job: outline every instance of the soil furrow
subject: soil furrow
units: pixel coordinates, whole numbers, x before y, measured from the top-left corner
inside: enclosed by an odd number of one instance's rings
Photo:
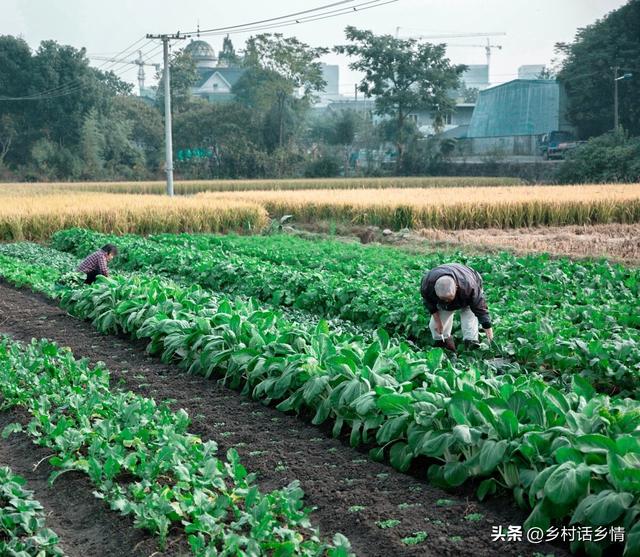
[[[27,479],[25,488],[34,492],[34,498],[43,505],[46,518],[46,526],[54,530],[60,539],[60,546],[69,557],[120,557],[127,555],[142,557],[153,555],[157,557],[185,555],[182,540],[175,540],[182,545],[180,550],[169,549],[165,552],[158,551],[156,539],[147,532],[134,528],[131,519],[110,510],[106,504],[93,495],[94,488],[84,473],[70,472],[60,475],[53,485],[49,485],[48,479],[53,469],[48,462],[48,457],[52,456],[49,449],[35,445],[26,434],[18,433],[0,441],[0,464],[9,466],[13,472]],[[24,412],[16,410],[0,413],[0,431],[12,422],[28,423],[30,417]]]
[[[33,338],[47,338],[72,349],[76,356],[104,362],[112,373],[113,384],[160,400],[170,400],[173,408],[184,408],[192,418],[191,432],[217,442],[222,453],[235,446],[249,472],[256,472],[262,489],[279,488],[298,478],[306,494],[305,503],[315,509],[311,518],[325,537],[339,531],[348,536],[357,555],[370,557],[411,556],[458,556],[531,555],[535,553],[567,555],[565,548],[542,544],[491,542],[492,525],[521,525],[525,517],[507,497],[480,504],[465,493],[447,493],[415,477],[397,472],[387,465],[370,461],[363,454],[299,419],[250,400],[212,380],[184,374],[176,366],[164,364],[144,353],[144,344],[99,334],[88,324],[72,317],[40,295],[0,284],[0,331],[25,342]],[[406,545],[401,539],[420,531],[427,532],[427,540],[417,545]],[[399,525],[383,529],[375,523],[391,519],[400,520]],[[470,515],[477,520],[466,519]]]

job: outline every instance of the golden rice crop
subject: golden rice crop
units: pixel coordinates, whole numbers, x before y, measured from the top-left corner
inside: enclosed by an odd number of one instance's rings
[[[305,189],[363,189],[396,188],[504,186],[521,184],[521,180],[513,178],[459,177],[398,177],[394,178],[354,178],[270,180],[219,180],[197,181],[175,181],[174,192],[179,195],[186,195],[212,191],[294,190]],[[34,184],[16,183],[0,184],[0,196],[8,194],[44,194],[67,191],[91,191],[107,193],[146,194],[164,194],[166,186],[164,182],[156,181],[154,182],[94,182],[62,183],[38,183]]]
[[[489,187],[443,188],[336,190],[260,191],[211,193],[198,194],[197,198],[224,201],[246,201],[262,204],[273,217],[291,213],[298,222],[336,221],[396,228],[437,228],[454,229],[495,227],[504,228],[574,224],[623,223],[640,222],[640,184],[606,185]]]
[[[267,215],[264,208],[252,202],[180,197],[169,198],[164,196],[104,194],[79,192],[38,195],[34,196],[22,195],[0,196],[0,240],[40,240],[48,238],[56,230],[73,227],[84,227],[99,231],[118,233],[200,232],[218,232],[251,230],[263,227],[267,222]]]

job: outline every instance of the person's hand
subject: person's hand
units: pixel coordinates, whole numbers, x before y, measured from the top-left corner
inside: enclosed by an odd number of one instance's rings
[[[489,329],[485,329],[485,333],[489,342],[492,342],[494,337],[494,334],[492,328],[487,328]]]
[[[442,335],[443,333],[443,325],[441,320],[438,314],[434,314],[434,322],[435,330],[438,335]]]

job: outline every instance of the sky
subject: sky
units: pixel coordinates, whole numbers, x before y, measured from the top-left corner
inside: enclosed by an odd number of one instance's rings
[[[506,33],[491,37],[491,43],[503,47],[492,51],[490,78],[493,85],[516,78],[519,65],[548,64],[555,58],[554,43],[572,41],[577,30],[625,4],[627,0],[399,0],[365,11],[272,31],[295,36],[310,45],[330,47],[344,42],[344,28],[348,25],[371,30],[377,34],[397,34],[402,37],[439,34]],[[216,0],[135,0],[110,0],[106,2],[90,0],[2,0],[1,34],[21,36],[34,50],[42,40],[52,39],[78,48],[85,47],[90,57],[123,55],[130,60],[137,56],[136,48],[140,46],[150,62],[161,62],[162,54],[160,45],[145,40],[128,48],[148,33],[172,33],[232,25],[283,15],[328,4],[336,0]],[[484,37],[464,37],[438,40],[451,42],[447,53],[453,63],[486,64],[485,49],[474,46],[487,43]],[[322,61],[340,65],[340,88],[342,94],[352,94],[359,75],[348,69],[348,58],[330,53]],[[119,65],[97,60],[92,64],[116,71],[123,79],[136,84],[137,66],[124,64]],[[230,35],[237,49],[241,48],[249,33]],[[206,37],[217,52],[221,47],[222,37]],[[152,84],[153,68],[147,69],[147,85]]]

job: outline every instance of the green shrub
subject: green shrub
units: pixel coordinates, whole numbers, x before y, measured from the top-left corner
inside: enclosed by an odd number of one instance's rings
[[[640,137],[630,137],[623,131],[606,133],[590,140],[567,155],[567,160],[559,169],[557,178],[560,183],[600,183],[623,182],[640,182]]]

